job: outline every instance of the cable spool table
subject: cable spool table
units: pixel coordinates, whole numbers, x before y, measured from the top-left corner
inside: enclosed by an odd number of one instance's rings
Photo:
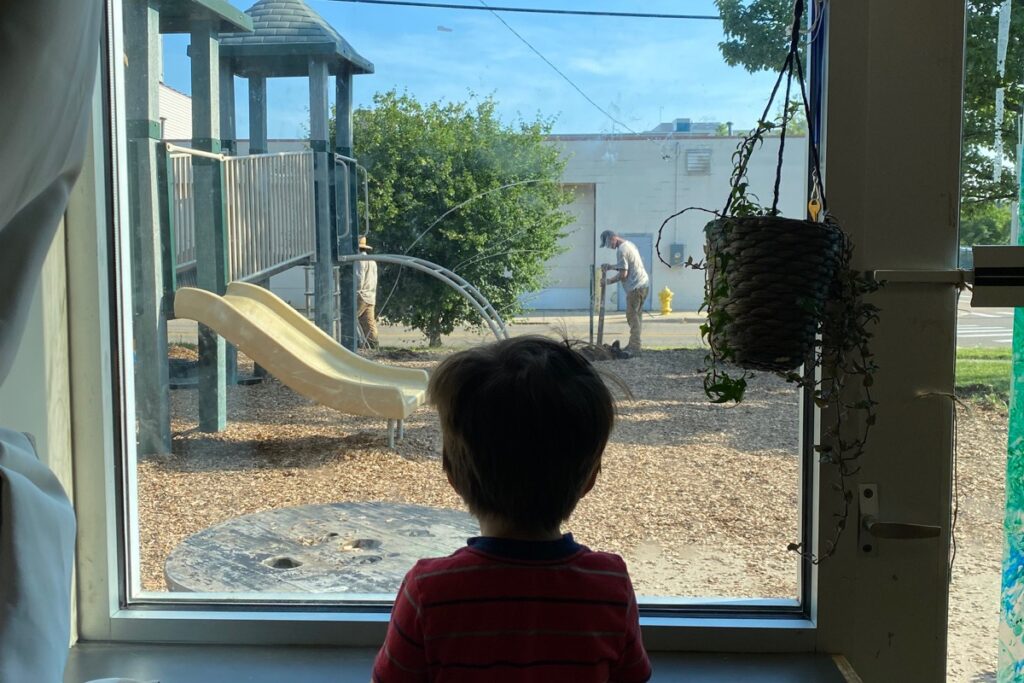
[[[448,555],[466,544],[466,539],[480,533],[476,520],[464,512],[407,504],[379,502],[351,502],[275,509],[238,517],[191,535],[173,550],[165,562],[165,578],[169,591],[198,592],[327,593],[364,594],[396,592],[406,572],[418,559]]]

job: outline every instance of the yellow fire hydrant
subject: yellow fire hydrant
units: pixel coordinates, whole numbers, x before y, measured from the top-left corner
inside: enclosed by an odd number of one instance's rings
[[[668,315],[672,312],[671,305],[671,301],[674,295],[672,291],[666,286],[659,294],[658,296],[661,303],[661,315]]]

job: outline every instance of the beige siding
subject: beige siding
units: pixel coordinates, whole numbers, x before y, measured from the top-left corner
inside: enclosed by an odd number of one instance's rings
[[[162,128],[161,138],[169,140],[183,141],[192,140],[192,113],[191,98],[187,95],[161,83],[159,87],[159,109]]]

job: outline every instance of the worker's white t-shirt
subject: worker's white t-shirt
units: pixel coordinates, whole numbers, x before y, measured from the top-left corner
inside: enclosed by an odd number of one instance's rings
[[[628,277],[623,283],[626,290],[631,291],[648,285],[649,279],[638,250],[632,242],[623,239],[617,249],[617,267],[628,269]]]

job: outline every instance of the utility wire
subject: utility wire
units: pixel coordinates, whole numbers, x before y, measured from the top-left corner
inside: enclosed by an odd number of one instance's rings
[[[717,15],[691,15],[633,12],[613,12],[586,10],[575,10],[552,8],[496,7],[479,7],[461,4],[433,2],[416,2],[405,0],[332,0],[336,2],[344,2],[364,4],[406,6],[413,7],[440,9],[481,10],[490,9],[500,11],[541,14],[633,18],[671,19],[676,20],[711,20],[720,21],[721,17]]]
[[[612,121],[634,135],[639,134],[629,126],[618,119],[598,104],[571,79],[500,16],[496,10],[500,9],[489,6],[484,0],[479,0],[482,8],[488,10],[514,35],[563,79],[596,109]]]

